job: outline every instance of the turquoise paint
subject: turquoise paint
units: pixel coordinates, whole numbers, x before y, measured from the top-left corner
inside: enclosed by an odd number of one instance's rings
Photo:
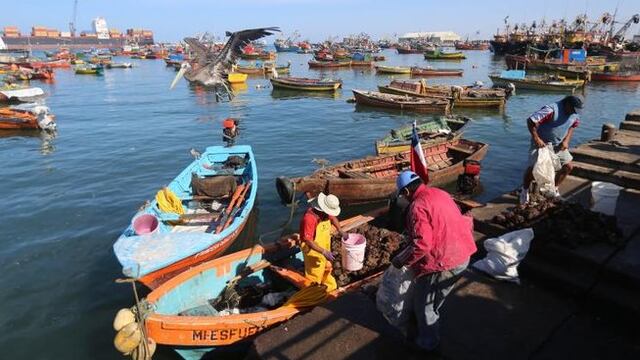
[[[208,233],[171,233],[171,226],[166,223],[162,222],[157,233],[149,235],[136,236],[130,224],[112,247],[123,269],[123,274],[130,277],[138,278],[167,266],[204,250],[223,239],[240,227],[243,222],[247,219],[254,205],[258,186],[257,168],[251,146],[243,145],[229,147],[217,146],[208,147],[203,154],[184,169],[168,186],[180,199],[187,200],[192,198],[191,187],[191,174],[195,173],[200,176],[228,175],[230,174],[242,176],[245,183],[251,179],[252,185],[244,203],[231,224],[218,234]],[[248,155],[249,159],[245,167],[237,169],[231,173],[217,168],[229,157],[234,155],[243,156]],[[161,213],[154,198],[148,206],[134,215],[134,217],[142,213],[152,214],[161,218],[173,214]]]

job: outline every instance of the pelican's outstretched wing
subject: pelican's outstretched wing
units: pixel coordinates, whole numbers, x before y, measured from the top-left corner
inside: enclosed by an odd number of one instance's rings
[[[188,44],[190,50],[195,54],[193,61],[203,66],[209,61],[213,58],[213,54],[210,48],[200,42],[197,38],[188,37],[184,38],[184,42]]]
[[[275,32],[280,32],[279,27],[269,27],[267,28],[260,28],[244,30],[232,33],[228,32],[225,34],[230,37],[227,42],[216,58],[216,63],[220,64],[225,68],[230,68],[235,62],[240,55],[244,46],[250,42],[261,38],[267,36],[271,35]]]

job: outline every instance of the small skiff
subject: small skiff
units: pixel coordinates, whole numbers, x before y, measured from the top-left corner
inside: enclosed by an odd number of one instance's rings
[[[387,94],[380,92],[367,91],[352,89],[357,105],[419,112],[424,112],[448,114],[451,109],[451,102],[447,99],[440,97],[420,97],[404,95],[397,95]]]
[[[278,177],[276,181],[276,188],[283,203],[289,204],[298,192],[310,198],[317,196],[320,191],[333,194],[346,204],[355,204],[385,201],[396,191],[396,178],[399,173],[410,168],[410,151],[405,151],[400,153],[355,159],[317,170],[310,175],[296,178]],[[441,186],[456,180],[458,176],[464,172],[463,163],[465,159],[481,161],[487,153],[488,145],[483,143],[458,138],[445,142],[423,147],[423,152],[425,156],[429,171],[429,184],[433,186]]]
[[[425,122],[417,124],[417,131],[422,147],[429,146],[439,143],[453,140],[461,137],[464,129],[472,119],[463,116],[451,115],[449,116],[442,116],[435,120]],[[388,135],[381,139],[375,142],[376,152],[377,155],[397,153],[410,150],[413,125],[411,124],[396,129],[392,129]]]
[[[317,79],[294,77],[278,77],[269,79],[274,89],[288,89],[310,91],[334,91],[338,89],[342,86],[342,80],[321,79]]]
[[[168,279],[196,265],[217,257],[232,244],[244,227],[255,202],[258,185],[257,169],[251,146],[234,146],[230,147],[214,146],[210,147],[188,166],[167,186],[177,196],[184,213],[170,212],[161,209],[162,204],[155,199],[135,215],[132,222],[114,244],[114,252],[122,267],[123,274],[141,282],[150,288],[155,288]],[[142,215],[146,226],[141,230],[135,225]]]

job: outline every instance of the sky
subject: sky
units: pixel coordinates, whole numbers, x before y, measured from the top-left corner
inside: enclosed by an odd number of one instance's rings
[[[549,20],[566,17],[572,21],[578,13],[587,13],[590,18],[597,18],[606,11],[613,13],[617,7],[619,21],[627,21],[634,13],[640,13],[640,0],[460,0],[454,1],[436,0],[231,0],[78,0],[77,19],[76,27],[79,31],[91,29],[91,20],[99,15],[106,18],[109,27],[123,31],[129,28],[153,29],[156,41],[176,41],[188,36],[207,31],[220,36],[226,31],[268,26],[279,26],[286,35],[297,30],[303,38],[318,41],[365,32],[377,39],[415,31],[454,31],[463,37],[490,39],[497,29],[503,27],[503,19],[509,15],[509,22],[528,23],[545,18]],[[5,5],[0,13],[0,27],[11,25],[18,26],[23,33],[29,33],[32,25],[41,25],[66,31],[72,16],[73,0],[31,0],[13,1],[5,0],[9,5]],[[634,24],[628,35],[638,33],[640,26]]]

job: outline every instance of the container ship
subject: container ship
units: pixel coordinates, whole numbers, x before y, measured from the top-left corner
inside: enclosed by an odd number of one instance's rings
[[[21,49],[44,50],[54,49],[62,47],[71,48],[120,48],[127,44],[147,45],[154,44],[153,31],[145,29],[128,29],[124,34],[118,30],[113,28],[109,29],[104,18],[98,17],[93,20],[92,24],[93,29],[90,31],[81,31],[78,35],[71,31],[59,31],[56,29],[43,26],[32,26],[30,34],[24,34],[15,26],[4,26],[1,38],[7,49]]]

